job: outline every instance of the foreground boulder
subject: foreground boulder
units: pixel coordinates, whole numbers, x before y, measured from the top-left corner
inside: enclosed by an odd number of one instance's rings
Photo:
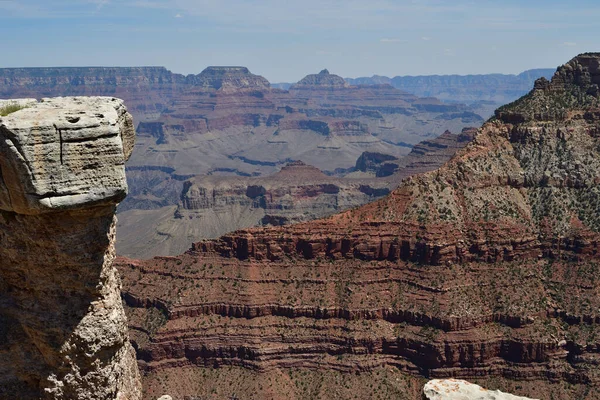
[[[477,385],[463,380],[449,379],[435,379],[430,381],[425,385],[423,390],[424,398],[428,400],[532,400],[528,398],[505,393],[498,390],[488,390]]]
[[[0,118],[0,399],[141,399],[141,386],[133,349],[129,341],[126,320],[120,298],[120,280],[113,265],[115,232],[115,207],[127,194],[124,164],[132,151],[134,139],[133,123],[121,100],[105,97],[74,97],[21,102],[23,108]]]

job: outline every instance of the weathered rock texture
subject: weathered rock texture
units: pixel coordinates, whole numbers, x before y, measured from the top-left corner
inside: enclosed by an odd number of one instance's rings
[[[125,197],[127,190],[124,164],[133,149],[134,133],[132,120],[120,99],[96,97],[90,98],[77,97],[47,99],[0,118],[0,399],[104,399],[135,400],[141,398],[141,387],[133,349],[129,342],[126,320],[120,297],[120,279],[114,266],[115,206]]]
[[[594,399],[600,385],[600,218],[600,107],[596,86],[600,54],[581,55],[559,69],[549,84],[541,80],[527,97],[498,111],[498,116],[478,130],[475,138],[440,169],[407,180],[384,199],[322,220],[274,228],[241,230],[216,240],[197,242],[184,255],[142,261],[120,260],[119,267],[124,277],[124,295],[141,364],[151,377],[171,368],[199,368],[225,365],[267,371],[289,368],[317,369],[344,372],[350,381],[356,373],[393,368],[413,376],[479,378],[532,381],[539,383],[514,390],[496,387],[519,395],[559,399]],[[365,388],[361,397],[375,397],[375,388]],[[552,104],[565,105],[553,110]]]
[[[463,380],[449,379],[435,379],[428,382],[423,389],[424,398],[427,400],[532,400],[532,399],[501,392],[498,389],[493,391],[485,389],[480,386]]]

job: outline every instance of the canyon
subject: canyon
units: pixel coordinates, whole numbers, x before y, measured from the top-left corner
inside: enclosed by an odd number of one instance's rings
[[[150,258],[156,255],[177,255],[188,249],[191,242],[204,238],[216,238],[234,230],[256,226],[271,226],[311,220],[364,204],[386,195],[406,177],[435,169],[441,165],[472,139],[475,129],[466,129],[457,136],[447,131],[438,138],[422,142],[414,147],[408,155],[400,158],[381,153],[363,153],[354,167],[341,171],[339,176],[328,176],[318,169],[298,161],[287,164],[278,173],[261,177],[248,177],[201,175],[185,180],[178,205],[146,210],[132,209],[119,213],[119,239],[117,246],[118,254],[138,258]]]
[[[474,134],[474,138],[441,168],[405,179],[390,194],[371,203],[318,220],[282,226],[238,230],[216,239],[195,242],[183,255],[142,260],[119,258],[116,264],[120,272],[131,337],[142,373],[145,393],[149,398],[167,393],[176,398],[266,397],[271,398],[381,398],[418,399],[428,378],[465,378],[492,389],[540,399],[594,399],[600,383],[599,298],[600,204],[600,53],[585,53],[558,68],[551,79],[539,78],[529,94],[503,107]],[[384,163],[394,159],[370,157]]]
[[[175,255],[185,250],[191,241],[217,237],[231,230],[286,221],[299,221],[326,215],[363,204],[380,196],[384,185],[391,191],[403,179],[417,172],[424,172],[441,166],[453,153],[452,149],[463,147],[465,135],[459,134],[465,126],[480,126],[489,111],[459,103],[459,96],[444,103],[435,98],[419,97],[390,86],[391,81],[353,85],[326,70],[310,75],[283,90],[272,87],[267,80],[243,67],[209,67],[197,75],[179,75],[160,67],[82,68],[0,68],[0,97],[33,97],[67,95],[108,95],[122,97],[135,119],[138,140],[127,166],[130,195],[119,207],[120,221],[116,247],[121,255],[146,258],[155,255]],[[294,218],[270,218],[258,207],[246,207],[247,199],[241,198],[236,209],[211,209],[203,213],[202,225],[192,224],[198,220],[181,218],[182,200],[189,180],[205,175],[205,181],[222,181],[221,187],[255,177],[271,177],[292,161],[301,161],[335,177],[367,179],[379,178],[369,196],[354,195],[333,206],[323,203],[320,212],[313,205],[305,209],[306,198],[294,198],[294,188],[304,182],[289,182]],[[502,85],[489,78],[452,80],[453,84],[476,97],[495,82],[499,91]],[[380,154],[391,158],[376,171],[360,171],[355,165],[364,154]],[[520,86],[532,86],[533,73],[523,73],[518,79]],[[331,179],[332,184],[342,187],[347,183]],[[518,94],[507,89],[505,95],[517,98]],[[458,134],[458,142],[454,135],[444,136],[449,131]],[[241,177],[237,181],[229,176]]]
[[[326,71],[308,76],[287,91],[265,88],[265,84],[255,84],[255,75],[246,72],[247,80],[241,79],[237,69],[226,73],[228,85],[217,88],[195,87],[179,95],[155,121],[140,123],[137,130],[138,140],[134,153],[128,164],[131,194],[120,210],[158,208],[177,203],[184,180],[197,175],[219,175],[262,176],[274,174],[290,161],[301,161],[328,173],[353,167],[359,156],[366,151],[385,153],[398,157],[409,153],[412,146],[423,140],[436,138],[446,130],[459,133],[464,127],[482,124],[483,119],[460,104],[445,104],[436,99],[422,99],[387,85],[375,86],[352,86],[345,84],[342,78]],[[210,67],[199,75],[214,74],[226,67]]]
[[[142,398],[141,383],[134,350],[129,341],[127,323],[121,299],[119,274],[113,265],[115,257],[115,207],[126,196],[125,162],[132,152],[134,144],[133,122],[121,100],[107,97],[76,97],[38,100],[30,99],[0,103],[0,122],[0,399],[107,400],[137,400]]]

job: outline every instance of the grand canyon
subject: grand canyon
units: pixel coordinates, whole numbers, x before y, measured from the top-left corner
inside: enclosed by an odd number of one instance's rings
[[[600,243],[600,53],[585,53],[552,71],[533,70],[514,77],[464,78],[471,91],[456,78],[382,79],[344,79],[324,69],[290,85],[274,85],[243,67],[209,67],[197,75],[180,76],[160,67],[0,69],[0,98],[109,95],[89,104],[82,100],[20,100],[25,108],[0,118],[0,132],[10,145],[2,148],[0,189],[2,258],[0,265],[5,345],[0,397],[10,398],[17,381],[23,398],[33,398],[37,384],[52,398],[69,398],[102,387],[119,398],[157,398],[166,394],[175,399],[431,398],[445,384],[464,390],[484,390],[449,378],[466,379],[488,388],[539,399],[594,399],[600,386],[598,274]],[[60,289],[87,296],[68,323],[47,328],[48,318],[31,305],[42,300],[55,315],[66,315]],[[56,346],[65,337],[114,357],[119,379],[106,383],[108,363],[89,367],[75,345]],[[98,349],[88,332],[101,336],[102,307],[85,311],[86,300],[113,309],[115,328]],[[23,129],[18,121],[61,109],[38,140],[35,124]],[[100,243],[80,255],[68,249],[78,240]],[[36,224],[49,233],[54,219],[61,222],[55,238],[38,238]],[[130,194],[119,206],[117,225],[113,219],[116,203],[123,200],[126,169]],[[76,318],[87,318],[80,331],[66,335]],[[34,355],[41,348],[42,358],[19,358],[21,345]],[[137,140],[133,146],[133,125],[121,102],[110,98],[119,96],[133,116]],[[85,265],[95,271],[79,283],[77,270]],[[79,157],[77,147],[110,149]],[[52,278],[43,271],[54,264],[67,266]],[[106,188],[90,197],[76,197],[95,186]],[[80,369],[99,377],[91,384],[80,376]],[[515,100],[497,108],[489,120],[490,105]],[[123,337],[126,314],[131,346]],[[114,300],[120,283],[123,304]],[[141,379],[132,364],[134,348]],[[88,133],[102,126],[111,133]],[[69,176],[65,169],[87,171]]]
[[[118,260],[132,340],[137,351],[147,393],[168,392],[183,398],[224,397],[242,395],[275,398],[417,398],[424,378],[461,377],[530,397],[561,399],[593,399],[598,386],[598,278],[600,183],[598,124],[600,54],[582,54],[558,69],[550,81],[540,77],[529,95],[498,109],[493,117],[477,131],[473,140],[441,168],[407,179],[384,198],[325,219],[279,227],[240,230],[213,240],[195,242],[186,253],[176,257],[157,257],[144,261],[122,258]]]
[[[467,104],[443,102],[435,98],[416,96],[383,83],[353,85],[326,70],[308,76],[284,90],[242,67],[209,67],[199,74],[183,76],[158,67],[135,68],[56,68],[0,69],[0,98],[87,95],[108,95],[123,98],[136,122],[137,138],[136,147],[127,165],[129,195],[119,208],[119,231],[117,247],[120,254],[137,257],[179,254],[188,248],[190,242],[203,238],[215,238],[235,229],[305,220],[329,214],[366,203],[388,193],[405,177],[439,167],[470,140],[470,131],[462,132],[465,127],[479,127],[490,111],[480,106],[494,90],[513,101],[534,83],[530,73],[513,76],[489,77],[452,79],[449,88],[471,94]],[[278,196],[288,196],[275,205],[244,195],[260,184],[252,178],[271,176],[295,160],[311,166],[288,176],[278,187]],[[189,188],[197,188],[215,199],[204,203],[200,210],[190,212]],[[332,176],[326,181],[337,194],[323,192],[323,173]],[[234,175],[243,179],[222,178]],[[319,205],[309,205],[315,199]]]

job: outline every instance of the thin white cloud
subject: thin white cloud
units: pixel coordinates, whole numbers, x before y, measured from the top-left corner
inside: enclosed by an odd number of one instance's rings
[[[445,48],[443,51],[443,54],[450,57],[455,56],[455,53],[453,49],[449,48]]]
[[[386,43],[403,43],[408,42],[408,41],[404,39],[394,38],[383,38],[379,40],[381,41],[379,42]]]
[[[142,8],[157,9],[168,9],[173,7],[173,5],[172,5],[167,2],[163,1],[145,0],[138,0],[128,3],[129,7],[130,6]]]
[[[573,47],[577,46],[577,43],[573,42],[565,42],[561,43],[561,46],[569,47]]]
[[[431,39],[430,37],[424,36],[420,38],[422,39],[420,40],[426,41],[430,41]]]
[[[173,17],[178,18],[182,18],[182,15],[178,13],[179,14],[177,14]]]
[[[104,6],[110,3],[110,0],[88,0],[89,3],[94,4],[96,5],[96,9],[97,11],[101,10]]]

